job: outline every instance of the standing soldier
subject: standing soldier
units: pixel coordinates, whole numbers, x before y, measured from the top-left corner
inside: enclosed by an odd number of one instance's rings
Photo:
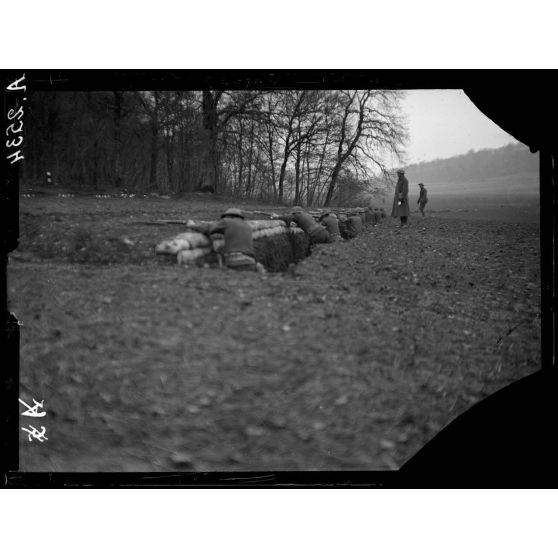
[[[398,180],[395,190],[392,212],[391,216],[395,218],[399,217],[401,221],[400,227],[407,226],[407,223],[409,214],[408,193],[408,180],[404,175],[405,171],[402,169],[397,170]]]
[[[202,233],[208,236],[215,233],[220,233],[224,235],[224,261],[226,266],[237,271],[263,271],[263,266],[257,262],[254,256],[252,232],[241,211],[235,208],[228,208],[221,216],[221,220],[215,224],[197,224],[191,221],[186,224],[188,228]]]
[[[428,201],[427,194],[427,190],[424,185],[423,183],[419,183],[420,190],[419,199],[418,198],[417,204],[419,205],[419,209],[423,217],[425,216],[424,209],[424,208]]]
[[[316,223],[312,216],[303,210],[303,208],[299,206],[294,206],[291,211],[291,213],[281,215],[273,214],[271,219],[276,219],[284,221],[288,225],[293,222],[302,229],[305,233],[309,235],[311,244],[321,243],[325,243],[329,242],[329,232],[321,225]]]
[[[319,220],[326,229],[329,234],[329,242],[334,242],[342,239],[340,233],[338,220],[336,214],[326,211],[320,215]]]

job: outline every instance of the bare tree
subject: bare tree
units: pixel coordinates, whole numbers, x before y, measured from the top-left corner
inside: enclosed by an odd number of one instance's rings
[[[214,192],[218,191],[220,186],[220,161],[218,143],[231,118],[241,114],[251,108],[259,96],[259,92],[253,91],[228,92],[224,91],[202,91],[202,100],[203,124],[204,127],[203,138],[204,151],[202,166],[202,174],[199,189]]]
[[[325,199],[324,205],[329,205],[335,192],[340,171],[349,161],[357,171],[367,172],[366,164],[372,163],[382,172],[388,172],[381,156],[383,152],[391,152],[397,156],[401,155],[401,146],[406,138],[406,134],[401,119],[397,116],[398,102],[398,93],[393,91],[371,90],[363,91],[340,91],[340,99],[342,108],[337,143],[337,153]]]
[[[121,152],[122,119],[123,115],[123,101],[124,93],[119,91],[113,91],[114,102],[113,106],[114,118],[114,131],[113,135],[114,145],[114,171],[113,184],[119,190],[122,186]]]
[[[137,98],[143,116],[147,118],[150,134],[150,147],[149,188],[152,190],[157,191],[159,187],[157,179],[158,163],[158,157],[160,145],[159,142],[160,120],[160,110],[161,92],[156,91],[150,92],[137,92]]]
[[[30,101],[29,119],[31,123],[22,171],[25,179],[37,179],[47,168],[65,179],[86,185],[94,183],[141,190],[147,188],[184,192],[200,189],[215,192],[229,192],[237,196],[274,200],[282,204],[287,199],[309,204],[330,203],[339,189],[350,183],[362,186],[374,173],[387,171],[384,161],[400,156],[405,133],[399,114],[398,93],[387,91],[209,91],[177,91],[58,93],[33,92]],[[341,173],[351,171],[355,180],[340,180]]]

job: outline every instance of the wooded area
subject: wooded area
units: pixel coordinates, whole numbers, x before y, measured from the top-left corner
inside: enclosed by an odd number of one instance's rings
[[[266,201],[327,205],[333,203],[359,203],[384,186],[374,177],[390,177],[386,161],[399,158],[407,136],[399,105],[401,92],[380,90],[301,91],[177,91],[33,92],[29,97],[25,159],[22,165],[22,181],[30,185],[44,182],[45,171],[52,172],[55,185],[86,190],[125,189],[130,192],[180,193],[204,191]]]
[[[465,154],[407,166],[407,174],[425,182],[456,182],[481,181],[499,177],[522,174],[531,174],[538,175],[539,165],[538,155],[531,153],[527,147],[520,143],[511,143],[503,147],[495,149],[485,149],[477,151],[471,150]]]

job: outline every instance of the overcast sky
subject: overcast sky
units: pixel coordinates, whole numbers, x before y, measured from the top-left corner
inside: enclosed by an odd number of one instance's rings
[[[410,140],[407,147],[408,164],[416,163],[465,153],[471,149],[496,148],[517,141],[479,111],[462,90],[415,90],[407,92],[402,103],[403,112],[407,115]]]

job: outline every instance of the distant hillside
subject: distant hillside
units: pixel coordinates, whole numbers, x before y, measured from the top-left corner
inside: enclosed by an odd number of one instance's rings
[[[410,182],[439,183],[445,183],[452,182],[459,183],[491,181],[503,177],[509,177],[520,175],[529,182],[538,181],[539,161],[538,154],[531,153],[527,147],[519,143],[513,143],[501,148],[495,149],[471,150],[465,154],[445,159],[439,159],[407,166],[406,174]]]

